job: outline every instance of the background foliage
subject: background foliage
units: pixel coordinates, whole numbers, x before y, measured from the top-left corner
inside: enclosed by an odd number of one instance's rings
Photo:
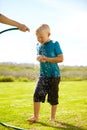
[[[39,74],[39,66],[34,64],[23,64],[7,63],[3,63],[1,64],[0,65],[0,82],[8,82],[19,81],[23,81],[27,82],[31,80],[36,80],[38,78]],[[87,80],[87,66],[60,66],[61,73],[61,77],[62,81],[78,81]]]

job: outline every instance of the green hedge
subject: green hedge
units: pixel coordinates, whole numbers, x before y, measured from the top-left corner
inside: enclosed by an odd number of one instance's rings
[[[0,82],[14,82],[15,81],[15,77],[11,76],[0,76]]]

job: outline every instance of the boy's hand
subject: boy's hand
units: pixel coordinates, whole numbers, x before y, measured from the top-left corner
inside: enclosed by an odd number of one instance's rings
[[[38,55],[37,58],[38,61],[41,62],[46,62],[46,56],[42,55]]]

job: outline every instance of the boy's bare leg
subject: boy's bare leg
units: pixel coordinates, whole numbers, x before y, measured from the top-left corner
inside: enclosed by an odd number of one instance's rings
[[[40,102],[34,102],[34,116],[38,122],[39,113],[40,109]]]
[[[55,116],[57,108],[57,105],[52,105],[51,110],[51,117],[50,121],[53,122],[55,121]]]
[[[28,119],[28,121],[33,122],[37,122],[38,120],[40,107],[40,102],[34,102],[34,116],[32,118]]]

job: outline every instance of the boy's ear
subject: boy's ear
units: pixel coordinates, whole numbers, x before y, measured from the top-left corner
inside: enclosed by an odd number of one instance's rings
[[[47,35],[50,36],[52,34],[50,33]]]

